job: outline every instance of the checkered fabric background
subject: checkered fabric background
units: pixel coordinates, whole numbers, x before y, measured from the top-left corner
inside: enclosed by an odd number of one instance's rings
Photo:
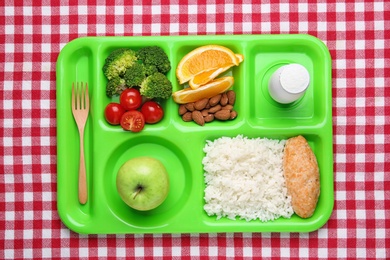
[[[96,1],[28,0],[7,0],[0,3],[0,253],[0,259],[83,258],[145,257],[152,259],[220,257],[227,258],[274,257],[278,259],[333,259],[337,258],[390,259],[390,26],[390,1],[384,1],[317,1],[274,1],[270,3],[252,3],[246,0],[232,1],[141,1],[104,1]],[[70,40],[83,36],[245,34],[275,34],[294,33],[310,34],[319,38],[328,46],[333,60],[333,97],[335,206],[331,218],[322,229],[309,233],[264,233],[153,235],[81,235],[68,230],[58,218],[56,202],[56,76],[55,65],[59,52]]]

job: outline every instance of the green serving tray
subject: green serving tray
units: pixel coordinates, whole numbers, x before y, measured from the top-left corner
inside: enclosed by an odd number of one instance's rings
[[[75,232],[92,234],[181,233],[253,232],[307,232],[319,229],[326,223],[332,212],[334,200],[333,187],[332,112],[331,83],[331,59],[327,47],[317,38],[307,35],[208,35],[204,36],[88,37],[73,40],[62,49],[57,62],[57,194],[59,215],[64,224]],[[104,120],[104,108],[110,102],[119,100],[108,98],[105,93],[106,78],[101,72],[105,59],[112,50],[123,47],[138,49],[144,46],[157,45],[163,48],[170,58],[172,68],[167,76],[172,81],[174,91],[181,89],[175,75],[176,66],[183,56],[195,48],[207,44],[216,44],[225,46],[245,57],[244,62],[230,70],[235,80],[233,87],[237,95],[235,107],[239,115],[235,120],[223,122],[214,121],[202,127],[192,122],[183,122],[178,113],[178,105],[171,99],[162,103],[165,113],[163,120],[156,125],[148,125],[139,133],[123,131],[120,126],[111,126]],[[316,210],[312,217],[304,220],[294,214],[290,219],[281,218],[269,222],[221,219],[217,220],[215,216],[208,216],[204,210],[204,181],[202,159],[205,155],[203,150],[206,140],[213,140],[222,136],[234,137],[241,134],[250,138],[263,137],[275,139],[284,139],[301,134],[307,139],[317,158],[320,170],[321,192]],[[133,210],[122,201],[117,192],[115,182],[118,169],[126,160],[139,156],[150,156],[159,159],[168,170],[171,186],[167,199],[156,209],[144,212]],[[281,105],[273,101],[268,93],[267,87],[270,76],[279,66],[291,63],[300,63],[308,69],[311,79],[309,87],[302,99],[288,105]],[[89,200],[84,206],[78,203],[79,134],[71,110],[71,87],[73,82],[88,82],[91,102],[90,114],[85,131],[85,151]]]

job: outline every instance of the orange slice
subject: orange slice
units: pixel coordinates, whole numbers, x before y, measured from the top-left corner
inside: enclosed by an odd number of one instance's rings
[[[231,63],[233,64],[228,64],[227,66],[218,68],[214,68],[204,71],[201,72],[189,80],[189,86],[193,89],[195,89],[209,82],[215,78],[220,74],[224,72],[235,65],[235,64]],[[244,56],[241,54],[234,54],[237,58],[239,63],[240,63],[244,60]]]
[[[241,54],[235,54],[235,55],[239,62],[240,63],[244,60],[244,56]]]
[[[196,89],[187,88],[174,92],[172,95],[174,101],[179,104],[183,104],[197,101],[204,98],[210,98],[228,90],[232,86],[234,82],[234,78],[231,76],[225,76],[227,77],[222,77],[214,80]]]
[[[199,47],[190,52],[182,58],[178,65],[176,69],[176,75],[181,85],[182,83],[188,82],[191,78],[200,73],[214,68],[215,69],[225,67],[230,64],[238,65],[240,62],[240,57],[237,57],[233,51],[226,47],[218,45],[207,45],[205,46]]]
[[[224,67],[210,69],[199,73],[189,80],[189,85],[192,89],[196,89],[209,82],[217,77],[218,75],[232,67],[235,64],[230,64]]]

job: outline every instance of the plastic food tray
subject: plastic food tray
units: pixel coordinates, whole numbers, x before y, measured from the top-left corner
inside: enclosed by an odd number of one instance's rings
[[[71,41],[62,49],[57,62],[57,166],[58,210],[60,218],[67,227],[76,232],[93,234],[180,233],[253,232],[308,232],[321,228],[330,217],[334,204],[333,189],[332,112],[331,89],[331,59],[327,47],[317,38],[307,35],[222,35],[214,36],[85,37]],[[163,48],[170,58],[172,68],[167,76],[172,82],[174,91],[181,89],[175,75],[176,66],[183,56],[195,48],[208,44],[224,45],[237,53],[244,54],[245,60],[237,67],[233,67],[230,72],[234,76],[235,82],[232,88],[236,91],[237,99],[235,105],[238,116],[235,120],[222,122],[215,121],[202,127],[192,122],[183,122],[178,113],[178,106],[171,98],[162,104],[165,112],[164,120],[154,125],[148,125],[139,133],[123,131],[120,126],[112,126],[106,123],[103,112],[106,104],[119,98],[109,99],[105,93],[106,79],[102,72],[104,62],[109,53],[115,49],[125,47],[137,49],[144,46],[157,45]],[[284,139],[301,134],[307,139],[317,158],[320,170],[321,193],[314,215],[306,220],[294,215],[289,219],[280,218],[269,222],[221,219],[217,220],[216,216],[208,216],[204,210],[204,181],[202,159],[205,155],[203,150],[206,140],[213,140],[222,136],[234,137],[241,134],[250,138],[261,137]],[[169,171],[170,191],[164,203],[154,210],[142,212],[131,209],[122,201],[117,192],[115,182],[118,169],[126,160],[140,156],[150,156],[159,159]],[[90,114],[85,131],[85,151],[89,200],[84,206],[78,203],[78,193],[79,136],[71,111],[71,82],[88,82],[91,102]],[[302,98],[290,105],[281,105],[273,101],[267,90],[269,78],[278,67],[290,63],[299,63],[306,67],[311,77],[309,88]]]

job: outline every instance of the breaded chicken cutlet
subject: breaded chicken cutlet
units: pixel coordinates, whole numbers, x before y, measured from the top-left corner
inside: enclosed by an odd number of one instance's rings
[[[316,207],[320,193],[319,169],[316,158],[306,139],[302,135],[288,139],[286,142],[284,150],[283,165],[283,170],[288,193],[291,197],[293,210],[299,216],[303,218],[308,218],[312,216]]]

